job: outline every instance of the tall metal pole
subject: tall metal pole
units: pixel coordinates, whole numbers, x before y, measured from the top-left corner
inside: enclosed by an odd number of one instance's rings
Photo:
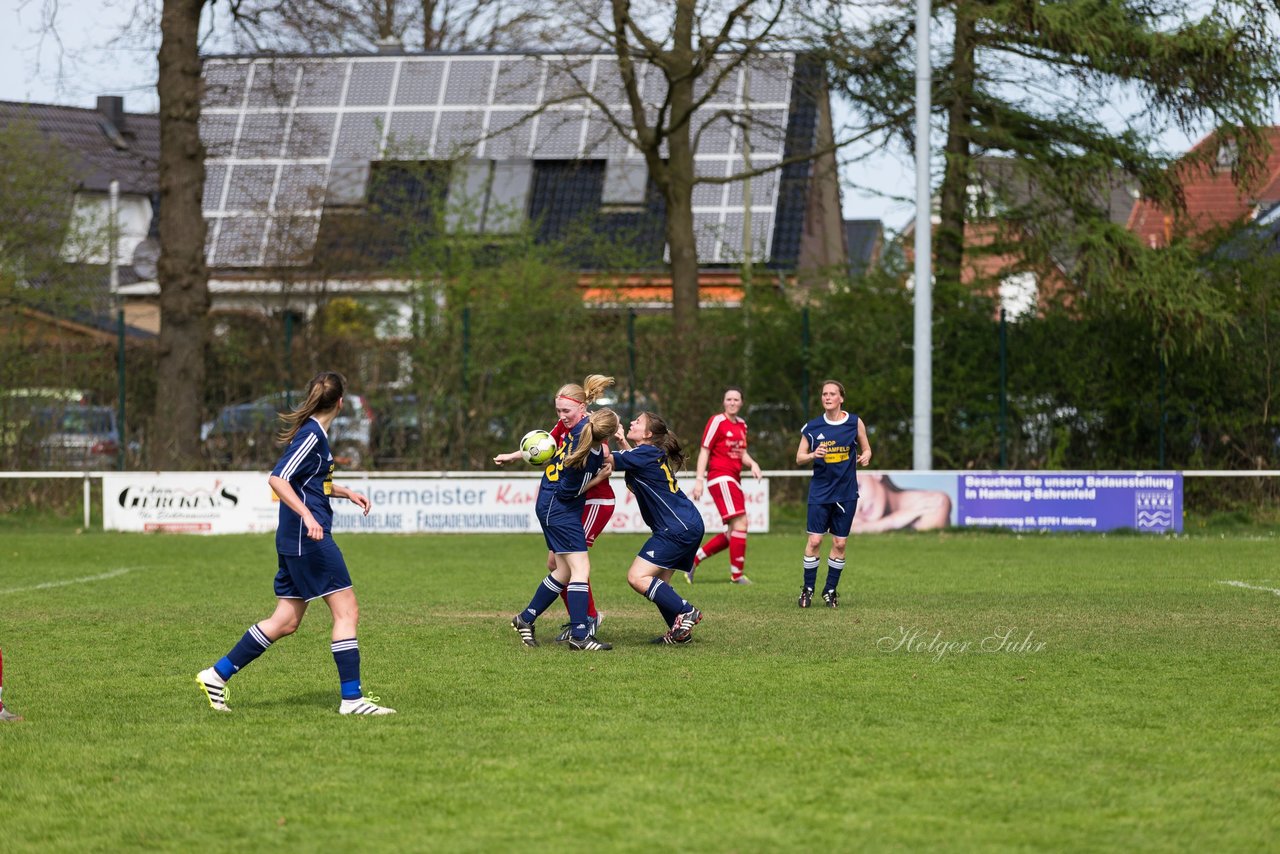
[[[125,350],[125,323],[123,303],[119,293],[118,249],[119,241],[119,181],[111,180],[109,187],[109,288],[117,318],[117,383],[118,389],[117,412],[117,470],[125,471],[127,441],[126,437]]]
[[[628,379],[628,393],[627,416],[628,420],[636,418],[636,408],[635,404],[636,394],[636,335],[635,330],[636,312],[635,308],[629,308],[627,318]]]
[[[1000,446],[1000,469],[1007,469],[1007,325],[1005,308],[1001,306],[999,320],[999,424]]]
[[[913,469],[932,470],[932,343],[931,339],[932,289],[930,138],[931,90],[930,42],[931,0],[917,0],[916,29],[917,53],[916,86],[916,199],[914,311],[914,376]]]

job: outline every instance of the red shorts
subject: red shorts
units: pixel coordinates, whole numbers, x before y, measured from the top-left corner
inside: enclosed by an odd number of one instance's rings
[[[583,510],[582,521],[587,547],[591,546],[598,535],[604,530],[614,513],[615,503],[614,499],[587,499]]]
[[[731,519],[746,514],[745,503],[742,489],[738,479],[726,475],[714,478],[708,482],[707,489],[715,504],[722,520],[726,522]]]

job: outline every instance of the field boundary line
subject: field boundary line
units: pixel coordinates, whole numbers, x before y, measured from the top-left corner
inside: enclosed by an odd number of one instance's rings
[[[1280,597],[1280,589],[1254,585],[1249,584],[1241,581],[1231,580],[1219,581],[1220,584],[1258,591],[1269,592]]]
[[[106,580],[124,575],[134,570],[136,568],[120,568],[102,574],[58,581],[47,582],[25,587],[0,589],[0,595],[28,592]]]

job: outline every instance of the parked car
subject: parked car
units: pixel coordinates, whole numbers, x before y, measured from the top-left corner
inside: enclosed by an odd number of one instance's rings
[[[52,469],[108,469],[116,466],[120,442],[115,410],[110,407],[79,404],[69,404],[61,406],[38,408],[32,420],[35,431],[43,437],[39,439],[40,458],[43,466]]]
[[[209,461],[218,466],[257,467],[272,465],[282,451],[275,438],[283,427],[279,415],[297,406],[305,398],[301,392],[281,392],[257,398],[247,402],[224,407],[213,420],[201,426],[202,445]],[[349,469],[363,469],[370,461],[374,414],[363,396],[348,392],[344,397],[344,409],[332,422],[328,431],[329,444],[337,464]]]

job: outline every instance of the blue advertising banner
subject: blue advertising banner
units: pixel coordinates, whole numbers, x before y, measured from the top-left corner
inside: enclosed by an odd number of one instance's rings
[[[958,499],[955,525],[1053,531],[1104,531],[1126,528],[1147,532],[1181,532],[1183,523],[1182,473],[1104,472],[987,472],[958,474]]]

